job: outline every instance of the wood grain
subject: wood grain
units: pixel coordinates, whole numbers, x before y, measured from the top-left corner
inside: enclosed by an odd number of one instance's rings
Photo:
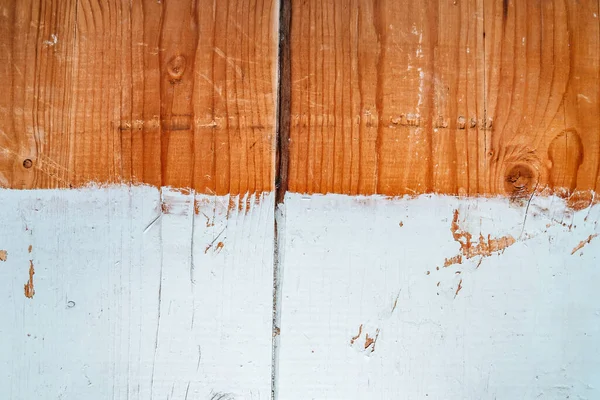
[[[290,153],[289,186],[291,191],[402,195],[434,192],[452,194],[501,194],[525,199],[535,191],[549,187],[567,194],[576,190],[597,189],[600,145],[599,58],[600,53],[598,3],[592,0],[520,1],[499,0],[377,1],[348,0],[343,2],[310,0],[294,3],[292,21],[292,120]]]
[[[1,0],[0,89],[7,94],[0,101],[0,186],[15,188],[75,187],[91,183],[146,183],[158,186],[190,187],[205,193],[234,193],[257,192],[273,189],[277,8],[272,0],[212,2],[207,0],[165,1],[136,0],[130,3],[118,0],[104,1],[30,0],[16,2]]]
[[[311,0],[291,3],[291,34],[280,54],[290,54],[290,78],[276,83],[279,3],[273,0],[234,0],[214,3],[207,0],[121,2],[2,0],[0,89],[9,94],[0,98],[0,186],[16,188],[74,187],[90,183],[147,183],[159,186],[190,187],[205,193],[240,193],[273,190],[276,185],[297,192],[404,195],[430,192],[465,195],[500,194],[519,199],[549,188],[566,195],[579,190],[597,190],[600,183],[600,28],[598,3],[592,0],[513,1],[507,0],[438,0],[424,3],[411,0]],[[275,102],[278,89],[290,114],[290,131],[278,147],[289,160],[285,173],[275,158]],[[277,184],[274,168],[280,169]]]

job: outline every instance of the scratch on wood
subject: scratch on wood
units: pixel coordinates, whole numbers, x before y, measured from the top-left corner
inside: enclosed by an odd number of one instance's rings
[[[586,239],[581,241],[578,245],[574,247],[571,253],[571,255],[574,255],[577,251],[581,249],[586,245],[590,243],[592,239],[599,235],[597,234],[592,234]]]
[[[33,275],[35,274],[33,261],[31,260],[30,259],[29,274],[29,278],[28,282],[24,285],[24,292],[26,297],[32,299],[35,293],[33,279]]]

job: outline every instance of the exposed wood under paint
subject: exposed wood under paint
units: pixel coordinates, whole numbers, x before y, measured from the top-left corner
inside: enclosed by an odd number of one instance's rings
[[[281,239],[283,287],[279,357],[278,399],[418,399],[472,399],[599,398],[598,380],[600,353],[600,299],[598,294],[600,241],[587,240],[599,233],[600,206],[573,212],[562,198],[533,197],[528,209],[501,198],[462,199],[443,196],[425,196],[392,200],[381,197],[288,194],[285,203],[286,226]],[[444,268],[445,259],[464,250],[463,240],[455,241],[456,225],[475,236],[514,237],[516,242],[504,248],[495,248]],[[571,251],[583,238],[587,244],[576,253]]]
[[[75,396],[91,398],[269,398],[388,398],[396,396],[460,399],[578,396],[600,397],[593,380],[598,373],[600,323],[597,302],[598,206],[593,206],[600,162],[600,26],[596,1],[518,1],[483,0],[433,1],[203,1],[122,2],[0,1],[0,89],[8,95],[0,97],[0,188],[70,188],[95,183],[148,183],[156,187],[116,186],[69,191],[14,192],[1,189],[0,271],[4,300],[0,320],[12,322],[0,330],[2,351],[0,389],[15,398]],[[288,195],[286,206],[275,208],[289,188],[292,192],[406,195],[435,192],[471,196],[398,198]],[[570,200],[533,195],[553,192]],[[506,199],[477,197],[498,194]]]
[[[147,187],[116,186],[104,189],[19,191],[0,190],[0,243],[10,255],[0,266],[0,389],[4,399],[69,398],[104,399],[269,399],[271,387],[271,338],[273,243],[272,217],[274,196],[269,194],[240,197],[195,195]]]
[[[10,256],[0,264],[0,354],[0,387],[8,399],[59,397],[171,399],[202,398],[269,399],[274,388],[276,399],[337,398],[351,399],[380,398],[509,399],[565,396],[595,398],[600,395],[595,380],[600,370],[600,302],[598,298],[599,205],[576,212],[558,197],[534,197],[528,207],[500,198],[460,198],[434,195],[399,199],[388,198],[288,194],[279,216],[277,325],[273,331],[274,195],[210,196],[149,187],[116,186],[78,190],[0,191],[0,244]],[[465,246],[467,236],[513,237],[514,243],[469,257]],[[447,258],[463,254],[462,263],[445,264]],[[277,341],[276,360],[272,360],[272,339]],[[471,249],[489,241],[477,239]],[[29,282],[33,291],[23,293]]]

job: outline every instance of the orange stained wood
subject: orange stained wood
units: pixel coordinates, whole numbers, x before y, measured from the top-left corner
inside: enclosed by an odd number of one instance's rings
[[[277,46],[277,5],[275,0],[213,0],[141,1],[0,0],[0,181],[0,187],[21,188],[75,187],[91,183],[144,183],[189,188],[206,193],[240,193],[273,190]]]
[[[600,12],[597,0],[319,0],[291,1],[291,35],[281,39],[283,59],[290,53],[291,73],[279,80],[284,87],[277,87],[279,11],[281,4],[278,0],[226,0],[134,1],[0,0],[0,187],[23,188],[75,187],[91,183],[144,183],[189,188],[206,193],[240,193],[273,190],[277,166],[278,186],[295,192],[399,195],[426,193],[505,195],[521,199],[548,188],[568,194],[578,190],[600,190]],[[280,160],[276,162],[275,121],[280,120]],[[276,116],[277,91],[283,94],[281,114]]]
[[[599,3],[595,0],[435,0],[431,1],[399,0],[308,0],[293,3],[291,44],[292,76],[289,189],[296,192],[403,195],[434,192],[452,194],[500,194],[520,198],[546,188],[564,188],[560,193],[599,189],[600,143],[600,34]]]

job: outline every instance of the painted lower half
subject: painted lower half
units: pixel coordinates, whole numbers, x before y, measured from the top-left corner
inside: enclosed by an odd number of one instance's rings
[[[13,400],[46,399],[246,399],[269,399],[271,388],[273,229],[273,196],[269,194],[243,197],[190,195],[164,189],[119,186],[105,189],[16,191],[0,191],[0,248],[7,251],[6,262],[0,262],[0,294],[3,306],[0,310],[0,398]],[[26,296],[26,285],[30,279],[30,263],[34,269],[30,299]]]
[[[284,215],[281,326],[279,349],[278,393],[280,399],[531,399],[600,399],[600,265],[598,261],[600,247],[599,206],[573,213],[560,198],[533,198],[529,204],[512,204],[506,199],[461,199],[443,196],[421,196],[416,198],[391,200],[377,197],[307,196],[292,194],[286,197]]]
[[[275,391],[277,399],[473,399],[600,398],[600,273],[598,259],[600,252],[600,205],[574,212],[558,197],[534,197],[530,202],[515,204],[500,198],[467,199],[443,196],[423,196],[405,199],[288,194],[277,215],[279,300],[277,304]],[[270,399],[271,393],[273,327],[274,195],[268,194],[241,197],[188,194],[163,188],[117,186],[76,190],[0,191],[0,294],[3,304],[0,313],[0,391],[6,399]]]

